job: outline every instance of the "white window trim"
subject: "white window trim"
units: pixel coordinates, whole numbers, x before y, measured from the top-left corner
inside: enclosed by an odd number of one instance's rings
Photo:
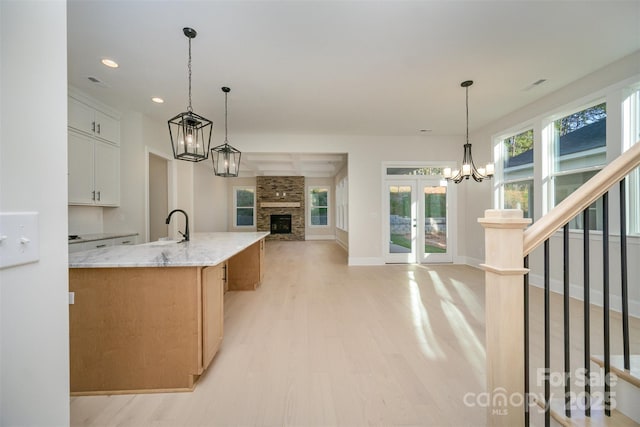
[[[534,200],[537,193],[535,183],[535,170],[533,175],[506,180],[504,177],[504,152],[503,141],[508,138],[512,137],[531,130],[533,133],[534,141],[533,143],[534,157],[536,153],[536,139],[537,135],[534,124],[529,122],[525,125],[516,127],[502,133],[498,136],[493,138],[494,144],[494,162],[496,170],[494,189],[494,207],[497,209],[504,209],[504,188],[506,184],[512,184],[527,181],[534,181],[532,188],[534,192]],[[515,171],[530,168],[526,165],[521,165],[509,169]],[[535,206],[531,206],[529,210],[532,218],[535,218]],[[532,164],[535,169],[535,156]]]
[[[307,201],[306,205],[308,206],[307,213],[307,219],[308,221],[307,226],[310,228],[327,228],[331,227],[331,185],[314,185],[312,186],[308,186],[306,193],[307,197]],[[315,225],[311,223],[311,214],[312,208],[322,208],[326,207],[327,211],[327,225]],[[315,189],[327,189],[327,206],[316,206],[312,206],[311,201],[311,191]]]
[[[233,227],[243,229],[251,229],[256,228],[256,186],[233,186]],[[237,225],[237,210],[238,209],[237,202],[237,190],[252,190],[254,194],[253,209],[253,225]],[[244,206],[240,208],[249,208]]]
[[[335,208],[336,218],[336,228],[344,231],[348,231],[348,178],[345,176],[340,180],[336,186]]]

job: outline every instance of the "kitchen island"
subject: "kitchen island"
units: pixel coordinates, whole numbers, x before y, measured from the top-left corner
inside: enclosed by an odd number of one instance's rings
[[[222,342],[223,330],[223,295],[225,290],[253,290],[261,283],[264,270],[264,239],[269,232],[238,233],[195,233],[189,242],[162,241],[132,246],[118,246],[69,254],[69,287],[73,300],[70,306],[70,386],[73,395],[182,391],[192,390],[197,379],[212,361]]]

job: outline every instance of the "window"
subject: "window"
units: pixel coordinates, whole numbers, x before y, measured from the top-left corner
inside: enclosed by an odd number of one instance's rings
[[[336,185],[336,227],[347,232],[348,228],[348,182],[346,176]]]
[[[309,187],[309,206],[310,220],[309,222],[310,226],[329,226],[329,221],[328,215],[329,207],[329,191],[328,187]]]
[[[533,130],[530,129],[523,132],[505,138],[501,141],[502,157],[502,176],[500,184],[502,205],[503,209],[521,209],[525,218],[533,218],[533,203],[534,191],[533,186],[534,166],[534,137]]]
[[[234,218],[234,227],[255,227],[255,187],[234,187],[234,209],[235,213]]]
[[[549,125],[551,162],[550,175],[552,186],[551,201],[554,207],[598,172],[606,163],[606,122],[607,112],[605,103],[601,103],[560,118]],[[589,207],[590,211],[590,229],[602,230],[602,211],[601,200]],[[582,216],[578,217],[570,222],[570,228],[577,229],[583,229]]]
[[[640,90],[636,89],[624,101],[622,105],[623,127],[623,151],[625,151],[640,140]],[[627,218],[627,231],[631,234],[640,235],[640,215],[637,214],[640,212],[640,169],[636,168],[627,178],[626,182]]]

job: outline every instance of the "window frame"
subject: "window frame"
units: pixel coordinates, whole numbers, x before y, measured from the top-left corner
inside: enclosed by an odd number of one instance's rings
[[[312,185],[307,187],[307,203],[308,209],[307,218],[308,222],[307,226],[311,228],[327,228],[331,227],[331,185]],[[327,206],[315,206],[311,204],[313,199],[311,195],[312,191],[316,189],[326,190],[327,194]],[[325,208],[327,212],[327,224],[312,224],[312,208]]]
[[[596,106],[603,104],[608,108],[606,97],[598,97],[580,105],[560,110],[547,118],[544,122],[542,134],[542,141],[546,151],[546,168],[547,174],[543,178],[547,181],[546,192],[545,196],[548,209],[543,212],[543,216],[557,205],[555,201],[556,197],[556,178],[588,172],[597,172],[604,168],[608,163],[608,140],[605,132],[605,143],[604,147],[599,147],[589,150],[583,150],[592,153],[603,152],[605,156],[603,164],[582,167],[566,170],[558,170],[558,162],[556,162],[555,151],[556,135],[554,127],[556,121]],[[574,218],[570,222],[570,231],[582,231],[584,228],[577,228],[573,225],[582,220]],[[604,120],[607,126],[609,124],[609,112],[607,109],[607,114]],[[597,228],[590,228],[590,231],[597,232],[603,231]],[[573,153],[570,157],[579,157],[578,153]],[[594,212],[594,218],[598,218],[602,216]]]
[[[640,137],[640,83],[629,87],[627,92],[623,98],[621,107],[622,115],[622,136],[623,141],[622,152],[626,151],[633,145],[639,143]],[[634,236],[640,236],[640,215],[632,215],[633,212],[640,212],[640,168],[637,168],[626,177],[626,206],[627,210],[626,215],[627,222],[626,227],[628,234]]]
[[[256,222],[256,186],[233,186],[233,227],[243,229],[254,229],[257,227]],[[246,209],[250,207],[246,206],[239,207],[237,203],[238,202],[237,198],[238,192],[242,190],[244,191],[248,190],[252,191],[254,196],[253,199],[253,206],[251,207],[253,210],[252,225],[237,225],[238,212],[238,208]]]
[[[532,182],[531,188],[533,192],[531,199],[535,202],[536,195],[535,188],[535,184],[536,164],[535,160],[536,148],[536,128],[531,124],[526,125],[504,133],[494,139],[495,155],[497,159],[496,183],[497,209],[505,209],[505,185],[523,183],[530,181]],[[533,135],[533,143],[532,148],[534,157],[532,162],[531,175],[509,179],[505,179],[505,171],[504,164],[505,160],[504,145],[504,140],[527,132],[531,131]],[[534,206],[529,206],[529,217],[525,216],[525,218],[530,218],[535,221],[534,210]],[[519,166],[524,169],[525,165]]]
[[[348,178],[345,176],[340,180],[336,186],[335,210],[336,220],[336,228],[337,228],[343,231],[348,231]]]

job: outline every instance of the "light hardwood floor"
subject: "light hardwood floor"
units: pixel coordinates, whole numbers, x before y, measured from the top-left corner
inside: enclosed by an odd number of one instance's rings
[[[225,336],[219,353],[192,393],[76,397],[71,399],[71,418],[73,426],[364,426],[368,425],[429,426],[484,426],[484,408],[465,405],[466,393],[484,393],[484,273],[468,266],[446,265],[391,265],[375,267],[347,267],[346,252],[333,242],[281,242],[269,241],[266,250],[266,274],[262,286],[253,292],[228,292],[225,297]],[[542,308],[534,290],[533,302]]]

